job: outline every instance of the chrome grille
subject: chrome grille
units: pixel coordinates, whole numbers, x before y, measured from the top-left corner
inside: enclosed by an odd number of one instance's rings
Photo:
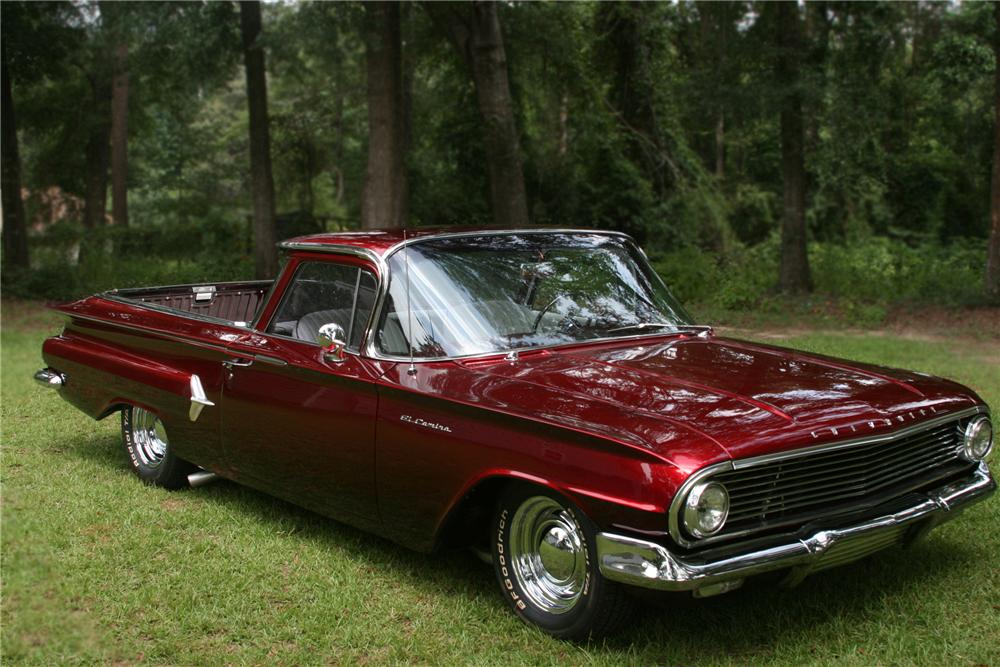
[[[826,449],[806,454],[790,452],[789,456],[715,474],[710,478],[725,484],[731,499],[730,514],[725,526],[716,539],[756,533],[775,528],[805,523],[823,517],[885,502],[967,468],[971,465],[957,457],[965,418],[936,423],[925,429],[910,430],[896,438],[864,442],[842,448]]]

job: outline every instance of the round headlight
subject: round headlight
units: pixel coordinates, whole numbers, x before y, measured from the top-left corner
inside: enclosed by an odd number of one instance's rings
[[[687,532],[697,539],[707,537],[719,531],[724,524],[728,516],[730,502],[728,492],[721,483],[708,481],[696,484],[689,493],[684,504],[683,515],[683,522]]]
[[[991,449],[993,441],[993,434],[990,420],[983,415],[972,420],[965,429],[962,446],[958,453],[963,459],[973,462],[980,461],[986,457]]]

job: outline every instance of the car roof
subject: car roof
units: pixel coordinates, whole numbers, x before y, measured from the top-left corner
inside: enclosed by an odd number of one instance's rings
[[[433,237],[497,235],[536,233],[567,233],[625,235],[613,231],[581,228],[571,229],[537,228],[524,228],[518,229],[446,226],[399,229],[363,230],[315,234],[287,239],[278,245],[283,248],[294,250],[326,250],[331,251],[338,247],[345,247],[370,252],[382,258],[404,241],[411,241]]]

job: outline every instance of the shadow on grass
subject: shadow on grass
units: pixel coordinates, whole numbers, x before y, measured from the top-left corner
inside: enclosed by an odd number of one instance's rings
[[[884,620],[897,598],[925,588],[942,574],[975,566],[978,554],[966,545],[931,540],[906,550],[894,548],[868,559],[814,575],[794,590],[778,589],[766,580],[751,580],[743,589],[721,597],[697,600],[681,593],[644,601],[638,621],[621,634],[587,647],[590,652],[658,654],[664,657],[682,655],[695,659],[737,659],[769,654],[785,641],[795,642],[827,625],[845,621],[862,625]],[[427,555],[416,552],[237,483],[224,480],[207,487],[176,492],[183,495],[192,494],[274,528],[276,532],[294,532],[297,539],[305,539],[321,547],[348,553],[381,574],[432,595],[476,597],[478,602],[503,607],[491,568],[464,550]],[[109,470],[126,471],[127,462],[116,437],[79,436],[65,444],[73,455]]]

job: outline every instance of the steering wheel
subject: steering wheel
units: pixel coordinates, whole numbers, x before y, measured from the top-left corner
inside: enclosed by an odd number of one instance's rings
[[[539,312],[534,321],[532,326],[531,333],[536,334],[544,316],[556,303],[572,295],[577,295],[574,293],[561,293],[548,302]],[[564,322],[572,323],[573,327],[578,326],[570,314],[566,314],[556,325],[560,325]]]

